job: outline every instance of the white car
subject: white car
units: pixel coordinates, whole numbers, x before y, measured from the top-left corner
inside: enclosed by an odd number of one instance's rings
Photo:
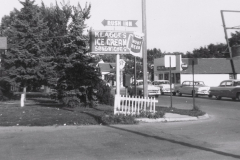
[[[153,85],[152,86],[152,82],[148,80],[148,96],[154,96],[158,97],[160,94],[160,88]],[[143,95],[143,80],[136,80],[136,91],[137,91],[136,95],[144,96]],[[128,92],[130,96],[135,95],[135,85],[133,81],[128,89]]]
[[[153,85],[159,87],[160,89],[161,95],[164,95],[164,93],[171,93],[171,91],[174,95],[175,94],[174,89],[174,85],[173,83],[170,88],[170,82],[169,80],[168,80],[156,80],[152,82]]]

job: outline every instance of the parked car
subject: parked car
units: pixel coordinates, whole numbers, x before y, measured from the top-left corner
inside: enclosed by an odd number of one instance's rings
[[[160,89],[161,95],[164,95],[164,93],[171,93],[175,94],[174,89],[174,85],[173,83],[170,87],[170,81],[168,80],[156,80],[152,82],[153,85],[159,87]],[[170,88],[171,88],[173,89],[171,89],[171,90],[170,92]]]
[[[209,93],[209,97],[215,96],[216,99],[221,99],[223,97],[228,97],[233,99],[234,100],[240,100],[240,79],[236,80],[226,80],[222,81],[218,87],[211,87]]]
[[[153,85],[152,86],[152,82],[148,80],[147,82],[148,84],[148,96],[154,96],[158,97],[160,94],[160,88]],[[136,80],[136,91],[137,91],[136,95],[144,96],[143,95],[143,80]],[[128,89],[128,92],[130,96],[135,95],[135,85],[133,81]]]
[[[185,81],[180,85],[175,85],[174,89],[174,93],[175,91],[179,96],[183,96],[181,95],[183,94],[193,95],[193,81]],[[205,85],[203,81],[194,81],[194,86],[195,94],[196,98],[198,95],[209,95],[209,91],[210,87]]]

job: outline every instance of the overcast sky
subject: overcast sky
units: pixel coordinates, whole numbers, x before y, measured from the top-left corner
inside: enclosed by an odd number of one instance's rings
[[[146,5],[147,23],[147,48],[150,49],[154,48],[161,49],[162,52],[181,52],[185,53],[188,51],[192,52],[194,48],[199,48],[202,46],[206,46],[210,44],[226,43],[224,35],[220,10],[229,10],[240,11],[240,0],[146,0],[147,6]],[[117,30],[138,31],[142,31],[142,0],[70,0],[70,4],[75,5],[79,2],[83,7],[86,2],[91,3],[92,7],[91,12],[91,17],[87,22],[88,26],[96,30]],[[0,19],[5,15],[9,15],[10,11],[14,8],[20,9],[22,7],[18,0],[6,0],[1,1],[0,10]],[[107,27],[102,25],[103,19],[110,20],[137,20],[136,27]],[[224,15],[227,27],[231,27],[240,26],[240,13],[234,12],[226,12]],[[62,0],[42,0],[48,7],[51,3],[62,2]],[[228,30],[228,35],[230,38],[230,33],[236,31],[232,30]],[[41,0],[36,0],[36,4],[40,5]],[[68,0],[64,1],[68,3]]]

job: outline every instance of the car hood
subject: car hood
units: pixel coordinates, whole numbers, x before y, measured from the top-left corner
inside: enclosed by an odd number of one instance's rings
[[[159,87],[152,85],[148,85],[148,90],[159,90]],[[138,88],[143,88],[143,85],[139,85],[139,86],[136,87]]]

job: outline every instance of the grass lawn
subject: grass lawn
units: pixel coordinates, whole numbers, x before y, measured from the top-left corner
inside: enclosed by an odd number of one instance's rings
[[[96,125],[101,123],[99,117],[105,114],[109,114],[113,112],[113,107],[104,105],[100,105],[96,108],[92,108],[78,107],[72,109],[70,108],[66,108],[61,104],[59,104],[54,101],[50,99],[44,98],[38,98],[32,99],[26,101],[25,107],[20,107],[20,101],[14,101],[0,102],[0,126],[41,126],[64,125]]]
[[[57,125],[55,126],[62,125],[95,125],[104,124],[101,117],[105,115],[113,115],[113,107],[106,105],[100,105],[96,108],[89,108],[81,107],[71,108],[67,108],[60,104],[50,99],[46,98],[33,98],[27,100],[24,107],[20,107],[20,101],[12,101],[0,102],[0,126],[52,126]],[[156,111],[161,111],[181,114],[195,116],[203,115],[205,113],[201,111],[185,110],[173,108],[160,107],[156,107]]]

